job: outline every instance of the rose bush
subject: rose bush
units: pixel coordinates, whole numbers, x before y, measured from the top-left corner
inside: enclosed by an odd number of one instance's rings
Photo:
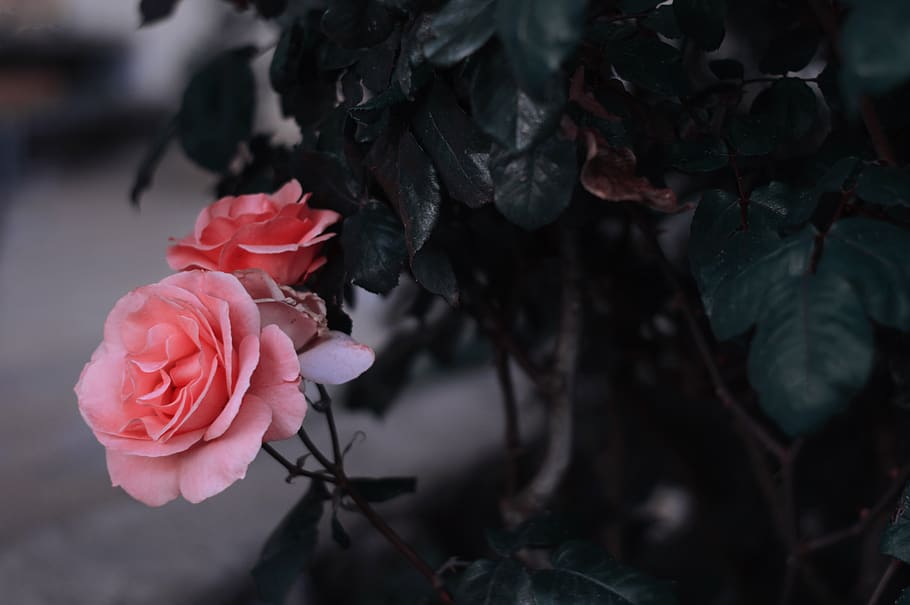
[[[327,261],[320,253],[324,241],[332,237],[334,233],[325,233],[325,229],[339,220],[340,214],[330,210],[313,209],[308,206],[309,194],[303,195],[302,188],[296,180],[291,180],[272,195],[260,194],[223,197],[202,210],[199,215],[192,233],[174,243],[167,251],[168,264],[176,270],[200,268],[228,272],[245,269],[262,269],[280,284],[294,284],[304,280]]]
[[[242,478],[264,441],[286,439],[298,430],[306,413],[306,399],[300,390],[301,370],[298,349],[312,375],[341,382],[357,375],[372,364],[372,350],[326,330],[324,304],[315,294],[292,294],[279,288],[267,275],[258,271],[243,272],[241,278],[227,273],[195,270],[183,272],[131,292],[117,302],[106,321],[103,340],[84,369],[75,388],[83,417],[107,452],[107,465],[113,483],[148,505],[159,506],[181,495],[192,503],[204,500]],[[337,361],[341,371],[331,369]]]

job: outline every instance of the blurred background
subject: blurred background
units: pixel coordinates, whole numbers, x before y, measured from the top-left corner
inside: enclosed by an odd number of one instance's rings
[[[265,48],[275,43],[276,32],[249,12],[240,14],[224,1],[200,0],[179,3],[173,18],[139,29],[138,0],[0,0],[0,355],[0,390],[4,412],[0,430],[0,587],[3,603],[36,604],[253,603],[248,572],[269,532],[307,487],[304,480],[288,486],[277,463],[260,455],[245,480],[199,506],[174,501],[161,509],[149,509],[110,486],[102,450],[80,418],[72,386],[101,337],[103,322],[114,301],[132,288],[159,280],[170,272],[163,258],[168,237],[187,233],[201,207],[212,200],[213,177],[190,164],[175,145],[169,150],[139,211],[128,204],[128,192],[149,139],[178,106],[180,94],[193,65],[221,48],[249,43]],[[498,454],[502,428],[496,381],[491,371],[483,369],[433,382],[416,381],[403,393],[400,403],[381,420],[368,413],[342,413],[338,421],[343,435],[367,434],[348,457],[352,473],[418,476],[418,495],[382,507],[405,536],[419,541],[415,509],[458,505],[458,496],[447,475]],[[360,294],[353,335],[372,347],[382,346],[384,318],[398,303]],[[256,128],[292,143],[297,129],[281,120],[276,98],[262,89]],[[373,552],[380,565],[398,556],[351,515],[344,519],[359,549]],[[253,62],[263,84],[270,52]],[[303,453],[295,442],[279,445],[291,458]],[[308,421],[316,435],[325,438],[320,417]],[[344,563],[344,553],[324,538],[322,544]],[[294,598],[306,601],[303,581]],[[495,520],[495,498],[489,498],[491,518]]]

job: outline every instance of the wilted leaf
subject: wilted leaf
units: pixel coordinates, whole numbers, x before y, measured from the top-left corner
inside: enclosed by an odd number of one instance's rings
[[[675,194],[670,188],[655,188],[646,178],[635,175],[637,161],[634,152],[628,148],[613,148],[590,132],[586,132],[587,158],[581,170],[580,180],[585,189],[598,198],[610,201],[624,201],[639,202],[662,212],[677,212],[680,208]]]

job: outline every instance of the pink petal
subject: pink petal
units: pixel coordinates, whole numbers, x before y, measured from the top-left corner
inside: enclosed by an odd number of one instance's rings
[[[131,496],[149,506],[160,506],[176,498],[179,494],[179,475],[180,463],[178,457],[172,456],[153,458],[130,455],[107,450],[107,464],[113,487],[120,486]]]
[[[292,204],[296,204],[301,198],[303,193],[301,185],[296,179],[292,179],[272,195],[272,199],[277,207],[281,207]]]
[[[277,326],[270,325],[263,329],[260,341],[261,345],[260,365],[253,377],[249,393],[263,400],[272,410],[272,422],[264,437],[263,441],[269,441],[285,439],[295,434],[302,424],[307,409],[305,396],[300,390],[300,370],[295,348],[288,336]]]
[[[368,369],[373,363],[375,355],[372,349],[367,346],[358,343],[349,336],[341,332],[332,331],[327,338],[320,341],[302,353],[299,357],[301,373],[305,379],[324,384],[341,384],[354,379]]]
[[[180,492],[187,501],[197,503],[222,491],[235,482],[245,477],[246,470],[257,454],[263,441],[263,437],[272,420],[272,409],[257,396],[248,394],[229,428],[219,438],[201,444],[185,453],[180,455],[180,467],[179,486]]]

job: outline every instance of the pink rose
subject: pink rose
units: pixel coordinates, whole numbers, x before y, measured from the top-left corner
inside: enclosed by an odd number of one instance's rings
[[[319,255],[323,242],[335,234],[324,232],[326,228],[339,220],[340,215],[330,210],[311,209],[307,204],[310,194],[302,196],[302,187],[293,179],[272,195],[258,194],[222,198],[201,211],[197,219],[193,233],[173,244],[167,251],[168,264],[175,270],[199,268],[229,272],[244,269],[262,269],[280,284],[294,284],[304,280],[327,261]]]
[[[302,423],[307,404],[299,388],[299,362],[291,339],[277,326],[271,324],[260,331],[260,315],[256,304],[235,276],[218,272],[191,271],[174,275],[158,283],[136,289],[117,301],[106,322],[103,340],[84,369],[75,388],[84,419],[107,450],[107,464],[113,484],[122,486],[132,497],[152,506],[162,505],[180,495],[194,503],[214,495],[242,477],[264,441],[291,437]]]
[[[179,273],[154,284],[138,288],[117,301],[105,324],[104,339],[84,369],[75,388],[81,413],[98,440],[106,447],[108,469],[113,483],[148,505],[159,506],[181,495],[192,503],[206,499],[242,478],[264,441],[286,439],[298,431],[306,411],[306,400],[299,388],[301,370],[310,379],[331,383],[345,382],[365,371],[373,362],[372,350],[326,328],[324,303],[317,295],[281,288],[262,271],[243,271],[237,275],[199,270]]]

